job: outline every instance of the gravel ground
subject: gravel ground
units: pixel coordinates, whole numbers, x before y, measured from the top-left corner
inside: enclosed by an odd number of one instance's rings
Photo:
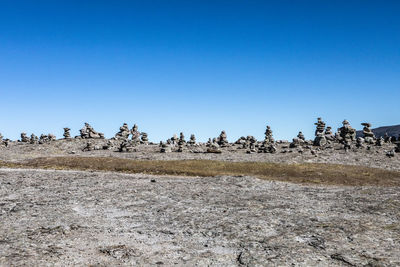
[[[139,174],[132,175],[113,173],[70,171],[0,169],[0,265],[49,266],[95,265],[100,266],[133,265],[167,265],[258,266],[400,266],[400,188],[386,187],[378,188],[368,187],[308,186],[262,180],[250,177],[221,177],[199,178],[150,176]]]
[[[388,170],[400,170],[400,154],[398,153],[392,158],[386,157],[386,152],[393,149],[396,146],[392,144],[381,147],[372,146],[370,150],[364,149],[356,149],[346,152],[342,149],[342,145],[336,144],[329,149],[321,150],[314,148],[316,155],[313,155],[309,149],[303,149],[303,153],[299,153],[297,148],[293,149],[288,149],[289,143],[277,144],[277,153],[273,154],[263,153],[246,154],[246,150],[235,146],[227,148],[223,148],[221,154],[203,153],[207,149],[204,145],[190,148],[185,147],[184,152],[160,153],[160,149],[158,145],[139,145],[136,152],[122,153],[118,152],[118,141],[114,141],[116,145],[110,150],[99,150],[87,152],[82,151],[88,141],[85,140],[74,139],[69,141],[63,140],[58,140],[49,144],[37,145],[33,145],[14,142],[8,147],[0,146],[0,160],[17,162],[39,157],[68,156],[94,156],[115,157],[144,160],[170,160],[203,159],[229,161],[255,161],[285,163],[332,163],[354,165],[381,168]],[[96,147],[101,147],[108,141],[104,140],[90,140]]]

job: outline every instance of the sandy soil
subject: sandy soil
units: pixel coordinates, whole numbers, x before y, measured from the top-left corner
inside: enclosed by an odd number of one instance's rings
[[[344,187],[305,186],[279,182],[272,182],[249,177],[218,177],[200,178],[148,176],[140,174],[130,175],[125,174],[70,171],[0,169],[0,265],[49,266],[63,266],[90,265],[105,266],[128,265],[162,265],[263,266],[400,266],[400,188]]]

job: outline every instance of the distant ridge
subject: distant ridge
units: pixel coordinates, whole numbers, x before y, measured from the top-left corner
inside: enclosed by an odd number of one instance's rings
[[[398,137],[400,134],[400,125],[396,125],[392,126],[385,126],[372,129],[372,130],[376,136],[377,137],[383,137],[385,134],[386,132],[389,136],[393,136]],[[360,136],[362,137],[363,135],[362,130],[358,131],[357,132],[357,137]]]

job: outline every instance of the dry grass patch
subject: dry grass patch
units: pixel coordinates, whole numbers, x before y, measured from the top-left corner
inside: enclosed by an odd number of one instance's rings
[[[61,169],[106,171],[112,171],[130,173],[140,173],[160,175],[197,176],[203,177],[225,175],[237,176],[242,175],[255,176],[263,179],[285,181],[299,183],[342,185],[357,186],[362,185],[385,186],[400,186],[400,172],[357,166],[330,164],[284,164],[260,162],[228,162],[222,161],[200,160],[164,161],[141,161],[117,158],[97,157],[52,157],[50,158],[39,158],[30,160],[23,163],[14,163],[0,162],[0,166],[9,167],[17,167]]]

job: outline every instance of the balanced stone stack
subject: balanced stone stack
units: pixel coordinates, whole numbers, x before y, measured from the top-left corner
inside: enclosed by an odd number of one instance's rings
[[[395,142],[396,146],[395,151],[396,153],[400,153],[400,141],[397,141]]]
[[[256,139],[254,136],[248,136],[247,139],[248,145],[248,149],[247,153],[253,153],[257,152],[256,149],[257,140]]]
[[[356,140],[356,147],[359,148],[363,148],[364,146],[365,139],[361,137],[358,137]]]
[[[30,144],[38,144],[39,140],[39,139],[36,135],[32,133],[30,139]]]
[[[55,135],[51,134],[48,134],[48,137],[49,141],[53,141],[57,140]]]
[[[85,139],[104,139],[104,135],[103,133],[99,133],[95,131],[91,125],[87,123],[86,122],[84,126],[80,131],[80,138]]]
[[[82,150],[83,152],[92,151],[94,150],[94,148],[93,144],[89,141],[89,143],[88,141],[86,145]]]
[[[64,132],[63,137],[64,135],[64,139],[71,139],[70,129],[71,131],[71,129],[67,127],[62,129],[64,130]]]
[[[132,141],[125,139],[127,140],[125,140],[121,143],[119,148],[119,152],[136,152],[136,146],[137,144]]]
[[[387,143],[391,142],[391,139],[387,132],[386,132],[384,136],[385,143]]]
[[[305,137],[303,133],[300,131],[297,136],[298,139],[301,140],[305,141]]]
[[[127,123],[124,123],[123,126],[120,127],[119,132],[115,134],[115,139],[120,140],[125,140],[129,138],[130,132],[129,128]]]
[[[146,144],[147,145],[149,141],[148,142],[148,137],[147,133],[143,132],[142,134],[141,132],[141,142],[142,144]]]
[[[369,123],[361,123],[362,126],[364,126],[363,131],[364,139],[367,144],[374,144],[376,139],[374,134],[371,129],[371,124]]]
[[[332,127],[328,126],[325,131],[325,137],[327,141],[335,141],[335,136],[332,131]]]
[[[29,143],[30,141],[30,140],[26,133],[21,133],[21,140],[20,141],[24,143]]]
[[[194,134],[191,134],[190,139],[188,142],[189,145],[195,145],[196,143],[196,138]]]
[[[321,118],[317,118],[317,123],[315,123],[316,127],[314,143],[314,146],[324,146],[327,144],[327,140],[325,136],[325,122],[323,122]]]
[[[271,126],[267,126],[266,128],[265,135],[264,143],[262,144],[266,145],[269,145],[274,143],[273,133],[270,127]]]
[[[172,152],[172,150],[171,145],[167,143],[162,143],[162,141],[160,145],[161,147],[160,152],[163,153],[167,153]]]
[[[44,144],[49,142],[50,141],[50,137],[49,139],[48,135],[41,134],[39,141],[39,144]]]
[[[135,123],[133,127],[131,130],[132,138],[131,138],[133,142],[139,144],[140,142],[140,138],[141,134],[138,130],[138,127]]]
[[[381,146],[385,143],[385,139],[381,136],[382,137],[377,138],[375,145],[377,146]]]
[[[292,148],[296,148],[304,144],[305,142],[305,138],[302,132],[300,131],[297,136],[296,138],[293,138],[292,143],[290,143],[289,147]]]
[[[273,137],[273,133],[269,125],[266,128],[264,141],[263,142],[258,152],[261,153],[274,153],[276,152],[276,148],[274,144],[275,142]]]
[[[185,137],[182,131],[180,134],[179,142],[178,140],[178,146],[180,142],[182,145],[186,144]]]
[[[217,141],[218,145],[221,147],[225,147],[229,145],[229,143],[227,139],[227,136],[225,131],[222,131],[220,135],[219,136],[216,141]]]
[[[242,145],[238,148],[244,148],[242,147],[246,146],[247,138],[243,136],[241,136],[234,144],[238,145]]]
[[[351,144],[356,140],[356,130],[350,126],[350,123],[346,120],[345,120],[342,122],[343,126],[338,130],[340,131],[341,141],[344,145],[344,147],[346,150],[350,148],[351,148]]]
[[[172,145],[176,145],[177,144],[179,139],[175,133],[173,136],[173,137],[170,138],[171,142]]]

